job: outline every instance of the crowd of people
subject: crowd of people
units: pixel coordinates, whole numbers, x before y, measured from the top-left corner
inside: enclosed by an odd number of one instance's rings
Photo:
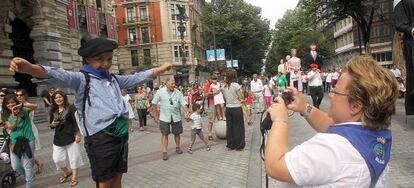
[[[155,83],[152,88],[147,86],[147,81],[170,69],[172,65],[167,63],[156,68],[130,75],[114,75],[109,73],[112,57],[112,51],[118,47],[115,42],[99,38],[88,41],[77,51],[84,61],[80,72],[72,72],[59,68],[30,64],[27,60],[17,57],[10,61],[10,70],[31,75],[38,78],[48,78],[48,82],[61,86],[42,92],[41,98],[45,106],[45,117],[54,133],[52,158],[58,170],[63,171],[58,182],[63,183],[70,181],[69,186],[76,186],[78,182],[78,170],[84,163],[81,156],[80,140],[84,139],[84,145],[91,167],[91,177],[98,187],[121,187],[122,175],[128,171],[128,142],[129,134],[134,131],[133,120],[138,118],[140,131],[146,131],[148,123],[147,118],[151,117],[159,127],[161,134],[162,160],[168,160],[168,145],[169,133],[174,135],[176,154],[182,154],[181,137],[183,130],[183,121],[191,122],[190,140],[186,151],[192,155],[197,134],[205,146],[206,151],[211,151],[210,141],[214,140],[213,126],[218,123],[226,123],[226,146],[228,150],[243,151],[246,145],[245,138],[245,125],[251,125],[253,114],[270,112],[274,124],[284,124],[279,128],[272,128],[266,155],[266,169],[271,176],[283,181],[305,185],[313,183],[309,180],[302,177],[298,169],[303,168],[297,161],[302,155],[303,151],[288,152],[285,132],[287,123],[286,108],[299,112],[318,132],[329,132],[341,135],[346,130],[328,126],[353,121],[359,129],[365,125],[377,130],[384,130],[388,140],[390,136],[386,130],[389,125],[388,119],[377,120],[372,113],[381,111],[376,106],[370,111],[372,105],[382,105],[368,103],[364,93],[358,93],[361,87],[376,83],[366,83],[360,86],[352,78],[362,82],[367,81],[359,77],[362,69],[360,65],[362,61],[371,67],[375,74],[395,75],[391,78],[380,78],[400,81],[400,91],[404,84],[401,78],[401,73],[394,68],[389,71],[376,65],[374,60],[362,58],[350,61],[344,68],[323,69],[323,57],[316,50],[316,45],[311,43],[309,53],[305,55],[304,64],[296,55],[296,49],[291,49],[291,54],[280,61],[277,74],[273,76],[253,74],[251,80],[248,76],[241,80],[234,69],[222,73],[214,70],[202,84],[195,82],[188,88],[177,87],[173,75],[159,85]],[[35,165],[40,172],[44,164],[36,157],[35,150],[41,147],[38,132],[33,120],[33,112],[38,106],[27,101],[27,96],[23,89],[12,92],[1,90],[1,120],[10,139],[8,149],[12,166],[16,173],[25,177],[27,187],[32,187]],[[329,115],[319,110],[325,92],[332,96],[331,105],[336,114]],[[295,99],[292,105],[284,106],[279,96],[286,91],[292,92]],[[350,116],[345,117],[346,113],[335,106],[347,102],[337,99],[341,96],[348,97],[348,103]],[[62,91],[63,87],[73,89],[75,98],[73,105],[69,102],[67,94]],[[299,93],[311,95],[313,105],[306,104]],[[207,115],[207,138],[204,137],[202,116]],[[316,171],[319,167],[319,159],[309,158],[315,165],[311,167]],[[300,147],[301,150],[315,149],[316,145],[309,144]],[[371,96],[373,91],[378,85],[363,89]],[[392,104],[396,101],[389,99],[390,111],[380,113],[393,113]],[[128,93],[128,88],[136,89],[132,98]],[[337,144],[343,144],[343,139],[333,138]],[[279,159],[286,153],[286,164]],[[388,95],[380,99],[385,100],[394,96]],[[320,136],[314,142],[328,138]],[[392,95],[394,87],[387,88]],[[279,101],[278,105],[274,105],[273,100]],[[383,168],[374,169],[381,173]],[[379,176],[370,176],[379,180]],[[336,160],[334,157],[326,160]],[[280,138],[271,138],[275,135]],[[385,149],[389,151],[388,144]]]

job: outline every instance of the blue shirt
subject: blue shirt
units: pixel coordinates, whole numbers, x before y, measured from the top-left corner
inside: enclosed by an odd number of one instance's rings
[[[152,104],[159,105],[160,111],[160,119],[161,121],[169,123],[173,121],[173,122],[177,122],[181,121],[181,107],[185,107],[186,103],[184,99],[183,95],[179,90],[175,89],[174,90],[171,95],[167,92],[167,87],[162,87],[164,88],[159,89],[154,97],[153,101],[152,99]]]
[[[91,74],[90,74],[90,89],[89,93],[91,105],[90,107],[87,101],[85,106],[86,120],[84,121],[83,104],[84,92],[86,81],[84,74],[80,72],[67,71],[61,68],[42,66],[47,74],[51,78],[47,81],[62,88],[69,88],[75,90],[75,105],[80,115],[80,126],[83,135],[86,135],[83,123],[85,122],[89,135],[92,135],[104,129],[115,121],[119,117],[123,117],[128,118],[128,110],[127,105],[123,99],[120,89],[129,88],[134,87],[150,79],[153,73],[153,69],[133,74],[134,75],[116,75],[116,80],[113,76],[110,81],[106,79],[101,79]]]

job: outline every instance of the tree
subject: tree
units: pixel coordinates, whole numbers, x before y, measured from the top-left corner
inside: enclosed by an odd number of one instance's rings
[[[332,44],[325,37],[322,31],[317,26],[315,19],[306,15],[304,11],[300,9],[295,10],[288,10],[285,14],[282,19],[279,19],[275,26],[275,29],[273,33],[272,45],[267,57],[266,62],[266,72],[273,74],[277,73],[277,66],[282,58],[285,58],[286,55],[290,54],[290,48],[297,48],[297,56],[303,60],[305,54],[309,51],[309,46],[311,42],[317,42],[318,49],[324,57],[329,57],[334,54]],[[305,65],[301,66],[304,67]]]
[[[349,16],[356,22],[360,32],[361,32],[362,38],[366,53],[371,53],[370,44],[370,39],[371,27],[375,14],[379,14],[380,18],[383,16],[380,8],[378,7],[377,0],[302,0],[302,4],[301,8],[305,10],[309,16],[316,17],[318,22],[327,24],[334,23],[343,19]]]
[[[204,35],[208,45],[212,50],[214,47],[214,35],[215,33],[216,48],[225,48],[227,59],[239,59],[239,67],[244,66],[246,74],[258,73],[263,65],[262,61],[265,57],[266,52],[270,43],[271,35],[269,27],[270,21],[260,17],[261,9],[255,6],[248,4],[241,0],[213,0],[212,3],[207,3],[202,18]]]

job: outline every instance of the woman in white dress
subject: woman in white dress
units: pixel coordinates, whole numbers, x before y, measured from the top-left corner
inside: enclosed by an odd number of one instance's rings
[[[218,120],[225,120],[224,109],[224,103],[225,103],[222,92],[222,85],[218,81],[217,77],[213,77],[212,79],[212,83],[210,87],[210,92],[212,92],[214,96],[214,104],[216,107],[217,112],[218,116]]]
[[[131,98],[127,93],[127,90],[125,89],[123,89],[121,90],[123,99],[125,102],[128,108],[129,113],[128,122],[129,127],[131,132],[133,131],[132,123],[132,119],[135,118],[134,112],[132,106],[130,102]]]

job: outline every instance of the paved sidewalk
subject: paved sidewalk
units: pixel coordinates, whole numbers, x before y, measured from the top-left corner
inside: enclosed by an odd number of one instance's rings
[[[205,151],[204,145],[198,137],[194,146],[193,145],[194,154],[188,154],[186,149],[190,138],[190,123],[184,123],[184,132],[182,135],[181,144],[184,154],[180,155],[175,153],[175,145],[172,134],[169,138],[169,160],[165,161],[162,160],[161,144],[161,136],[158,128],[151,119],[148,119],[149,125],[146,131],[141,132],[138,130],[130,133],[129,148],[129,168],[123,179],[123,187],[186,187],[246,187],[246,183],[250,154],[251,139],[254,128],[258,130],[258,125],[252,126],[246,126],[246,149],[243,151],[227,151],[226,146],[226,140],[216,139],[210,143],[212,147],[211,151]],[[35,186],[40,188],[51,187],[68,187],[70,183],[58,184],[59,173],[56,169],[52,160],[52,149],[51,145],[53,138],[53,132],[47,128],[45,124],[38,125],[43,148],[35,153],[45,165],[44,172],[36,177],[34,182]],[[83,146],[82,152],[85,165],[80,170],[78,188],[92,187],[92,182],[90,175],[89,164]],[[18,182],[19,187],[24,187],[23,178],[19,177]],[[204,134],[207,134],[206,127],[206,123],[204,123]],[[203,116],[203,122],[207,122],[207,118]],[[134,122],[134,126],[138,126],[138,122]],[[260,182],[260,177],[256,180]]]

